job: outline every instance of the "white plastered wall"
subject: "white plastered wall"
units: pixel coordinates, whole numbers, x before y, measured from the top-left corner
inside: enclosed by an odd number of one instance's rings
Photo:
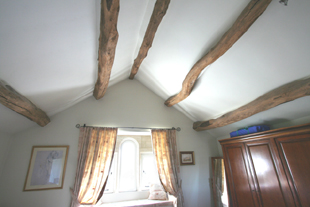
[[[5,161],[7,160],[7,156],[9,152],[9,148],[11,143],[11,135],[4,133],[0,132],[0,178],[5,167]]]
[[[109,88],[105,96],[100,100],[96,100],[91,97],[64,111],[51,117],[51,122],[43,128],[37,126],[12,136],[12,142],[7,159],[5,168],[0,179],[0,207],[53,207],[58,206],[65,207],[69,207],[70,201],[70,197],[69,188],[73,186],[74,182],[77,159],[78,139],[79,131],[74,125],[87,123],[86,124],[92,126],[141,127],[181,127],[181,131],[177,133],[177,142],[179,151],[194,151],[196,164],[189,166],[181,166],[181,177],[183,181],[183,188],[186,207],[197,206],[212,206],[212,200],[209,181],[211,169],[210,157],[219,155],[216,140],[207,132],[197,132],[192,129],[193,122],[174,108],[169,108],[164,105],[164,100],[156,95],[137,81],[126,80]],[[23,192],[23,187],[28,167],[32,145],[70,145],[68,157],[67,168],[65,175],[64,187],[60,190],[51,190],[27,192]]]

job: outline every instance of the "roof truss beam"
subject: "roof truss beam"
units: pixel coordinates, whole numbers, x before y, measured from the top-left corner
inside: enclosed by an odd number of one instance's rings
[[[16,91],[9,85],[2,81],[0,81],[0,103],[14,111],[37,123],[39,125],[43,127],[49,123],[50,119],[45,112],[32,103],[31,101]]]
[[[216,119],[212,119],[207,121],[198,121],[193,124],[193,128],[197,131],[207,130],[224,126],[231,124],[249,117],[260,112],[265,111],[272,108],[284,103],[289,102],[302,97],[310,95],[310,78],[299,80],[287,84],[273,90],[259,97],[253,101],[235,110],[225,114],[220,117]]]
[[[103,97],[108,87],[109,82],[112,68],[114,62],[115,54],[116,47],[118,39],[117,23],[119,11],[119,0],[101,0],[101,4],[100,35],[99,40],[98,63],[98,76],[93,93],[93,95],[97,100]]]
[[[182,87],[181,91],[177,94],[169,98],[165,101],[165,105],[170,106],[168,107],[175,105],[189,96],[193,88],[196,81],[200,74],[206,67],[214,62],[233,46],[233,44],[245,33],[261,14],[265,11],[269,4],[270,4],[271,0],[251,0],[250,2],[242,12],[234,23],[232,27],[223,35],[218,43],[203,57],[193,66],[182,83]]]
[[[170,2],[170,0],[157,0],[154,7],[153,12],[151,17],[142,43],[137,56],[132,67],[131,72],[129,79],[133,79],[134,77],[137,73],[142,62],[146,57],[149,50],[152,46],[153,40],[158,27],[166,13],[167,10]]]

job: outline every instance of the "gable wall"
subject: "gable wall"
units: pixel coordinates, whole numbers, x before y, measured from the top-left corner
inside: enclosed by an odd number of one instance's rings
[[[5,133],[0,132],[0,178],[3,171],[9,150],[10,144],[11,144],[11,140],[10,138],[11,136]]]
[[[192,129],[192,121],[175,109],[166,107],[163,100],[137,81],[126,80],[109,88],[105,96],[99,101],[91,97],[64,111],[52,117],[51,122],[43,128],[37,126],[23,132],[17,134],[12,137],[12,143],[5,168],[0,179],[0,207],[40,207],[69,206],[70,200],[69,188],[73,187],[77,162],[78,137],[79,131],[74,125],[85,123],[90,126],[142,127],[181,127],[181,131],[177,133],[177,142],[179,151],[194,151],[196,164],[191,166],[181,166],[181,177],[183,180],[183,188],[186,206],[211,206],[212,202],[209,180],[211,170],[210,157],[218,155],[216,140],[206,132],[197,132]],[[35,145],[70,145],[64,185],[63,189],[59,190],[49,190],[41,191],[23,192],[23,188],[30,158],[31,152],[31,148]]]

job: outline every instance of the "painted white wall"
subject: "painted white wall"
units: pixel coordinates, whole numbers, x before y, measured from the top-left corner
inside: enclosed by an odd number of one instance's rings
[[[5,164],[6,159],[8,154],[11,141],[10,136],[11,138],[11,135],[4,133],[0,132],[0,177],[1,177]]]
[[[77,159],[78,136],[79,130],[74,126],[77,124],[85,124],[95,126],[107,126],[124,127],[128,126],[139,127],[181,127],[181,131],[177,133],[177,142],[179,151],[194,151],[196,164],[191,166],[181,166],[181,177],[183,180],[183,188],[186,206],[211,206],[212,200],[209,181],[210,175],[210,157],[214,156],[218,156],[218,151],[216,141],[208,132],[197,132],[192,129],[192,121],[177,110],[173,108],[166,107],[163,100],[137,81],[126,80],[109,88],[105,96],[100,100],[96,100],[91,97],[64,111],[52,117],[51,122],[43,128],[35,126],[35,127],[14,135],[5,168],[0,179],[0,207],[52,207],[59,206],[64,207],[69,206],[70,200],[69,188],[73,186],[74,182]],[[25,180],[31,152],[31,148],[35,145],[70,145],[64,185],[63,189],[59,190],[51,190],[27,192],[23,192],[23,187]]]

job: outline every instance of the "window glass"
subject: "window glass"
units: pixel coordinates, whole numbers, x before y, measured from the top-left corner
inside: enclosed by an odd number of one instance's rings
[[[155,158],[154,154],[150,153],[142,153],[141,156],[141,182],[140,186],[142,190],[146,190],[149,189],[151,183],[159,183],[159,181],[158,172],[156,167]]]
[[[110,170],[107,182],[105,189],[105,193],[112,193],[115,191],[115,187],[116,171],[116,164],[115,164],[117,161],[117,153],[114,153],[114,156]]]
[[[126,140],[128,141],[123,142],[120,148],[120,166],[119,187],[119,191],[123,192],[126,191],[137,191],[136,180],[137,155],[137,148],[134,142],[130,140]]]

